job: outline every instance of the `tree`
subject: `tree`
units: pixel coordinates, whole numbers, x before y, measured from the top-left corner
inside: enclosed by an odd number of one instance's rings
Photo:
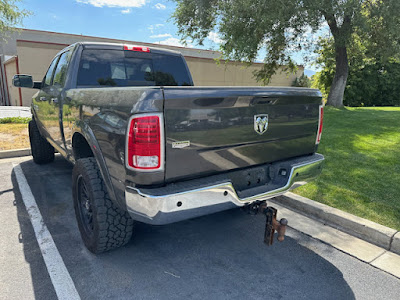
[[[318,39],[318,49],[315,50],[316,57],[315,64],[321,70],[313,76],[313,87],[320,89],[326,99],[328,97],[333,80],[335,76],[336,61],[335,52],[335,46],[333,38],[324,38],[322,37]],[[367,63],[374,63],[376,59],[372,60],[366,56],[367,50],[365,46],[361,43],[361,39],[357,34],[353,34],[351,41],[347,47],[349,71],[362,68]]]
[[[344,104],[351,106],[377,106],[400,105],[400,87],[398,83],[400,80],[400,52],[392,53],[393,55],[388,57],[388,52],[379,52],[375,42],[371,44],[354,32],[351,42],[347,48],[349,59],[349,74],[344,95]],[[334,77],[335,67],[334,43],[332,38],[321,38],[320,41],[321,48],[317,51],[318,57],[316,61],[321,70],[313,76],[313,87],[319,88],[326,97],[328,93]]]
[[[3,39],[7,33],[13,30],[15,26],[21,24],[23,18],[31,14],[28,10],[20,9],[17,5],[18,2],[22,2],[19,0],[0,0],[0,35],[3,35]]]
[[[398,31],[400,11],[400,1],[396,0],[175,0],[178,4],[173,16],[183,39],[191,38],[201,45],[210,32],[218,31],[222,40],[220,48],[225,59],[244,61],[249,63],[255,60],[260,49],[266,52],[263,68],[255,74],[257,79],[262,81],[266,84],[281,65],[285,66],[285,71],[294,71],[296,66],[290,55],[297,51],[309,51],[314,45],[309,38],[310,32],[315,34],[322,28],[327,25],[334,41],[335,66],[335,73],[328,98],[328,104],[338,107],[343,106],[343,96],[349,70],[349,62],[347,50],[352,34],[355,30],[364,31],[366,39],[377,41],[393,40],[393,44],[398,44],[400,34]],[[382,46],[389,48],[389,43]]]

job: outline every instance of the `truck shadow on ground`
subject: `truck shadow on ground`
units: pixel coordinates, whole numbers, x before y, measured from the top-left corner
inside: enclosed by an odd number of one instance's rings
[[[21,165],[48,228],[82,299],[188,299],[291,299],[295,298],[314,299],[354,299],[354,294],[341,273],[335,266],[311,250],[301,245],[293,238],[289,237],[282,243],[276,243],[268,249],[263,242],[264,220],[263,215],[251,216],[237,209],[164,226],[154,226],[137,223],[131,242],[123,248],[96,256],[88,252],[81,241],[75,219],[71,194],[71,166],[58,156],[53,164],[42,166],[34,165],[32,161],[23,162]],[[36,299],[40,299],[51,294],[55,296],[53,289],[34,236],[21,196],[16,188],[15,194],[26,260],[30,263]],[[18,186],[13,177],[14,188]]]

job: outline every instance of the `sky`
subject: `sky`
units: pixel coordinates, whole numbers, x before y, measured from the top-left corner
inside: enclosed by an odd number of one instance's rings
[[[20,6],[33,12],[33,15],[25,19],[23,23],[24,28],[94,36],[137,41],[166,44],[178,46],[183,46],[177,33],[177,28],[173,23],[171,16],[175,9],[175,3],[171,1],[161,0],[42,0],[23,0]],[[217,33],[211,33],[205,48],[212,48],[217,50],[219,41]],[[188,41],[187,47],[203,48]]]
[[[23,28],[93,36],[144,42],[166,44],[176,46],[182,46],[206,49],[218,50],[221,41],[217,32],[211,32],[202,47],[190,40],[186,40],[186,46],[181,43],[177,28],[171,16],[176,6],[173,1],[163,0],[23,0],[19,6],[32,12],[33,15],[23,20]],[[301,54],[296,54],[294,58],[297,63],[302,64]],[[262,58],[263,52],[258,57]],[[307,68],[313,69],[312,65]]]

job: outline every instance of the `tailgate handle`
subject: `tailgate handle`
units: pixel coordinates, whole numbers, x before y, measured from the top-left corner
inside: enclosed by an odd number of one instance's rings
[[[272,105],[276,103],[278,99],[279,98],[271,98],[267,96],[263,96],[259,97],[255,97],[252,102],[252,105]]]

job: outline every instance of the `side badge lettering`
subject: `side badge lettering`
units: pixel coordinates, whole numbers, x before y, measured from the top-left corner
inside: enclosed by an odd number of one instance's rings
[[[190,146],[190,141],[180,141],[176,142],[173,142],[172,144],[172,148],[180,149],[183,148]]]

